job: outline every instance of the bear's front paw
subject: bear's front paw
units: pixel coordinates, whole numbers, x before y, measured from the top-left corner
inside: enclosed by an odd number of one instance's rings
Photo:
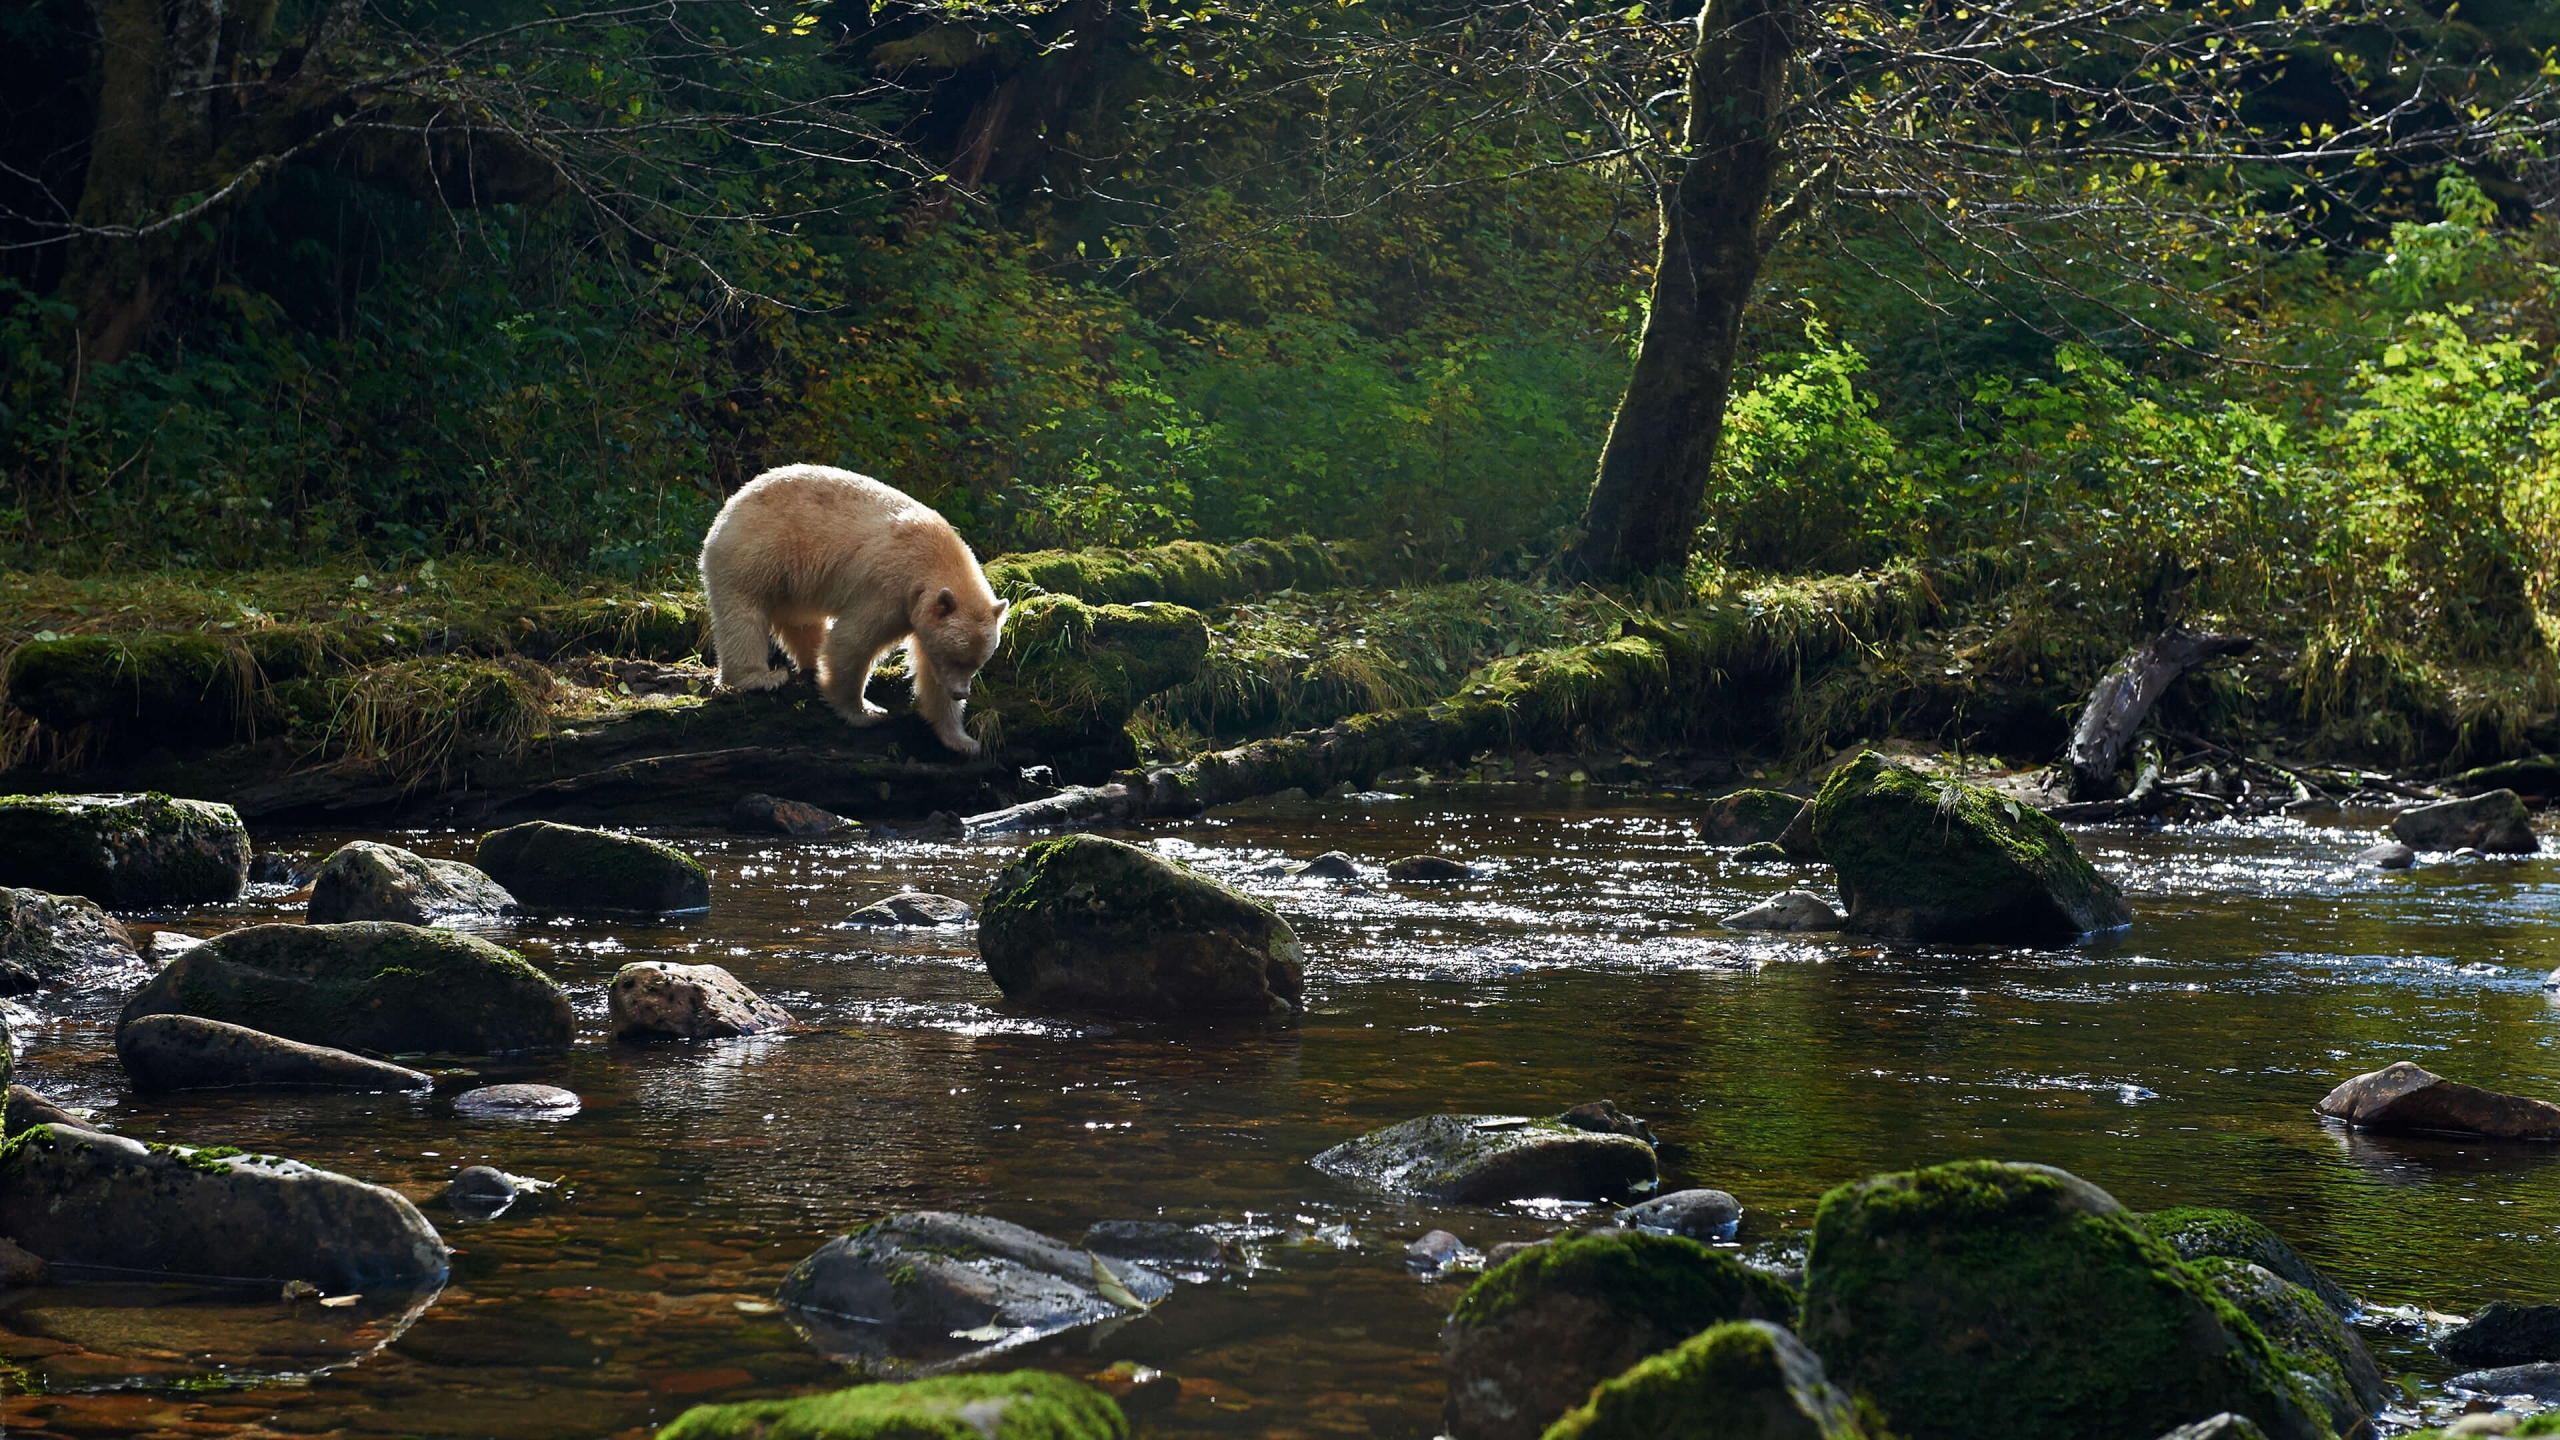
[[[768,691],[780,688],[792,679],[790,671],[769,668],[761,671],[744,673],[733,676],[724,673],[720,678],[721,685],[729,689],[744,692]]]
[[[866,727],[880,723],[888,717],[889,711],[878,705],[861,699],[851,706],[831,697],[830,706],[848,723],[857,727]]]
[[[956,729],[951,731],[937,731],[937,736],[947,748],[964,757],[977,756],[983,748],[981,742]]]

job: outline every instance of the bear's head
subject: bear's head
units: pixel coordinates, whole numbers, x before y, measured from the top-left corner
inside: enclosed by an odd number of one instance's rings
[[[954,702],[968,698],[976,673],[986,665],[1000,644],[1002,625],[1010,605],[1002,598],[963,597],[947,586],[935,594],[920,595],[912,617],[917,645],[928,662],[927,670]]]

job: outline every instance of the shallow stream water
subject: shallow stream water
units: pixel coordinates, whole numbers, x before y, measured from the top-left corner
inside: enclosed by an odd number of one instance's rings
[[[1717,1186],[1746,1203],[1740,1246],[1768,1257],[1797,1245],[1824,1190],[1877,1171],[1976,1156],[2055,1163],[2102,1184],[2134,1208],[2222,1204],[2256,1215],[2373,1306],[2463,1313],[2490,1299],[2560,1299],[2560,1147],[2365,1139],[2323,1125],[2311,1107],[2338,1079],[2403,1058],[2484,1086],[2560,1097],[2560,1009],[2540,987],[2560,956],[2560,861],[2462,860],[2386,875],[2349,866],[2371,833],[2284,821],[2078,837],[2135,900],[2131,931],[2072,951],[1922,950],[1720,931],[1714,918],[1819,875],[1701,850],[1690,799],[1493,788],[1267,805],[1133,836],[1272,901],[1309,950],[1307,1014],[1291,1028],[1069,1023],[1008,1010],[974,956],[971,931],[839,929],[850,909],[901,888],[977,898],[1020,841],[785,840],[670,833],[715,871],[710,915],[675,924],[541,920],[491,931],[570,987],[584,1033],[565,1059],[479,1065],[486,1078],[567,1085],[586,1105],[565,1121],[469,1119],[436,1097],[126,1093],[110,1042],[118,988],[31,996],[14,1010],[23,1080],[137,1138],[273,1151],[402,1189],[461,1252],[441,1294],[326,1311],[233,1292],[75,1285],[0,1296],[0,1357],[20,1369],[0,1414],[13,1435],[368,1433],[517,1437],[645,1433],[690,1406],[854,1383],[770,1304],[783,1272],[832,1235],[904,1208],[987,1212],[1072,1241],[1098,1220],[1157,1218],[1225,1226],[1248,1263],[1106,1333],[1069,1336],[1013,1359],[1081,1375],[1126,1358],[1181,1377],[1181,1399],[1145,1419],[1151,1436],[1433,1436],[1440,1408],[1436,1330],[1464,1281],[1422,1283],[1405,1270],[1404,1243],[1442,1227],[1478,1249],[1571,1225],[1571,1206],[1454,1207],[1358,1194],[1308,1167],[1308,1156],[1371,1127],[1443,1110],[1538,1114],[1607,1096],[1660,1133],[1666,1187]],[[647,1048],[605,1042],[603,985],[619,965],[644,957],[720,964],[806,1022],[789,1036]],[[1471,860],[1483,877],[1460,887],[1333,886],[1257,875],[1272,860],[1343,848],[1370,866],[1424,849]],[[435,1202],[453,1171],[477,1163],[562,1182],[557,1194],[473,1224]],[[2410,1327],[2378,1316],[2365,1332],[2388,1370],[2443,1376]],[[351,837],[465,858],[459,834],[273,836],[314,859]],[[162,918],[192,934],[290,914],[276,899]]]

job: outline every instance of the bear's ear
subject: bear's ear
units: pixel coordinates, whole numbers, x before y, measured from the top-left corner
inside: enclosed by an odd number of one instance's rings
[[[946,587],[941,590],[934,602],[934,613],[937,618],[947,618],[958,609],[956,596],[953,591]]]
[[[995,602],[992,613],[996,620],[1001,621],[1008,611],[1009,607],[1009,601],[999,597]]]

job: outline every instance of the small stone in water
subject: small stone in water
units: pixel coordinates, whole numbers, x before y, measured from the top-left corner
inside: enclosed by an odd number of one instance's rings
[[[1822,897],[1808,890],[1796,889],[1787,891],[1763,903],[1723,917],[1720,923],[1728,929],[1803,932],[1838,930],[1843,918]]]
[[[1292,867],[1288,873],[1303,879],[1356,880],[1359,876],[1356,864],[1346,853],[1337,850],[1325,853],[1303,864]]]
[[[43,1285],[51,1279],[49,1265],[43,1258],[28,1251],[10,1239],[0,1238],[0,1288],[16,1288]]]
[[[1621,1227],[1689,1238],[1703,1242],[1730,1240],[1736,1234],[1743,1207],[1730,1193],[1712,1189],[1691,1189],[1672,1193],[1628,1207],[1615,1217],[1615,1223]]]
[[[2501,1397],[2528,1395],[2547,1404],[2560,1401],[2560,1364],[2548,1361],[2463,1373],[2446,1382],[2448,1388]]]
[[[476,1165],[460,1171],[449,1184],[444,1196],[447,1205],[458,1213],[474,1218],[491,1219],[503,1214],[520,1195],[514,1177],[493,1167]]]
[[[972,907],[958,899],[933,893],[908,891],[897,893],[856,910],[847,917],[846,925],[871,926],[923,927],[964,924],[973,917]]]
[[[2412,867],[2416,859],[2416,851],[2396,839],[2378,843],[2358,853],[2355,859],[2356,863],[2382,869],[2404,869]]]
[[[504,1084],[467,1091],[455,1097],[453,1102],[456,1112],[467,1115],[503,1118],[519,1117],[544,1119],[565,1118],[578,1112],[582,1103],[575,1093],[557,1087],[535,1084]]]
[[[1390,880],[1411,883],[1450,883],[1474,878],[1475,871],[1467,864],[1444,856],[1425,854],[1404,857],[1390,863],[1386,873]]]
[[[1405,1262],[1408,1269],[1423,1273],[1435,1273],[1446,1267],[1464,1251],[1463,1241],[1449,1231],[1434,1229],[1413,1240],[1405,1248]]]
[[[731,830],[743,833],[773,833],[794,836],[815,836],[835,833],[852,827],[854,822],[814,805],[759,793],[742,796],[733,807],[729,822]]]
[[[319,1287],[302,1279],[287,1280],[281,1287],[280,1298],[285,1303],[297,1303],[322,1299],[323,1293]]]

